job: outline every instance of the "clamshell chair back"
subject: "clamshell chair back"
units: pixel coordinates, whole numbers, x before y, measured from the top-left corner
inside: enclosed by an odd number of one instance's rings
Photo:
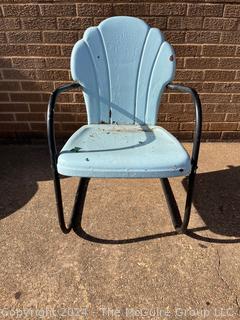
[[[133,17],[119,16],[104,20],[99,26],[88,28],[84,34],[83,38],[76,43],[73,49],[71,57],[71,70],[72,78],[80,83],[83,89],[84,97],[87,110],[89,124],[97,124],[101,123],[110,124],[141,124],[154,125],[157,120],[157,115],[161,96],[165,87],[173,78],[175,74],[175,55],[173,49],[169,43],[165,41],[162,33],[156,28],[150,28],[144,21]]]

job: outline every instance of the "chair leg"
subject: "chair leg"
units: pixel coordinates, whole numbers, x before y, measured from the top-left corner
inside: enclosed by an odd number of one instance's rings
[[[62,196],[60,180],[59,175],[57,171],[54,171],[54,185],[56,202],[58,215],[59,224],[61,229],[64,234],[66,234],[70,232],[73,226],[75,217],[77,213],[81,210],[83,210],[85,197],[86,195],[88,185],[90,178],[82,178],[80,179],[75,198],[71,216],[70,221],[68,225],[66,225],[64,217],[64,212],[63,207]]]
[[[167,178],[160,178],[161,182],[164,193],[167,203],[172,222],[175,229],[178,233],[186,233],[190,218],[191,209],[194,185],[195,177],[196,173],[195,170],[192,170],[188,178],[187,196],[186,199],[184,215],[182,220],[176,200],[169,182]]]

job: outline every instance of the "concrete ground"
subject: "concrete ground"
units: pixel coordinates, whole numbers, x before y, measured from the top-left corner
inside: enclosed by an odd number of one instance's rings
[[[0,262],[0,319],[24,318],[29,319],[132,319],[239,319],[240,315],[240,174],[239,166],[240,154],[240,143],[202,143],[189,235],[177,235],[173,230],[161,187],[158,180],[114,180],[92,179],[90,183],[81,224],[84,232],[77,234],[73,232],[67,235],[62,234],[58,226],[47,147],[35,146],[1,146],[1,183]],[[67,213],[71,210],[77,178],[64,178],[62,182],[64,193],[64,203]],[[179,203],[183,209],[185,197],[185,187],[184,178],[170,179]]]

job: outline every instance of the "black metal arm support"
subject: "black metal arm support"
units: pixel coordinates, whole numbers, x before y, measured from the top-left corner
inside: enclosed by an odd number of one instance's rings
[[[202,113],[201,102],[198,94],[195,89],[178,84],[169,84],[168,83],[167,88],[178,91],[191,94],[193,103],[195,108],[195,126],[193,144],[192,155],[191,159],[192,167],[196,171],[199,152],[201,136],[202,126]]]
[[[62,93],[82,86],[78,83],[74,82],[74,83],[64,85],[59,87],[53,91],[50,97],[48,105],[47,118],[47,128],[48,142],[51,159],[51,162],[52,168],[56,168],[57,158],[57,152],[55,139],[54,122],[54,113],[56,101],[58,96]]]
[[[50,154],[51,164],[53,174],[55,193],[56,201],[58,213],[58,217],[60,226],[63,233],[68,233],[72,228],[72,224],[76,210],[77,206],[76,207],[77,199],[75,199],[75,204],[72,213],[71,220],[68,227],[66,226],[64,218],[64,214],[62,200],[61,188],[59,175],[57,169],[57,151],[55,138],[54,123],[54,113],[56,101],[58,96],[62,93],[82,86],[78,83],[73,83],[64,85],[60,87],[53,91],[50,97],[48,105],[47,118],[47,130],[49,150]],[[89,181],[86,179],[82,179],[84,180],[80,182],[78,190],[85,188],[83,187]],[[80,192],[78,191],[77,194]]]
[[[202,122],[202,111],[200,99],[197,92],[194,89],[177,84],[167,84],[169,89],[191,94],[193,102],[195,109],[195,126],[193,142],[193,146],[191,160],[191,165],[192,165],[190,174],[188,178],[188,188],[186,200],[184,216],[182,220],[175,198],[169,182],[167,178],[162,178],[161,181],[163,189],[167,202],[173,224],[175,228],[178,232],[185,233],[190,219],[192,201],[194,185],[195,178],[197,167],[198,157],[199,153],[201,136]]]

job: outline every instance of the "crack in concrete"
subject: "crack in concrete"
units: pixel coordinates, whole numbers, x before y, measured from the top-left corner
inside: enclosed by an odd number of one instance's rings
[[[232,294],[233,295],[235,296],[235,300],[234,301],[236,305],[237,309],[237,315],[240,315],[240,304],[238,299],[238,295],[236,293],[234,289],[232,289],[228,282],[223,276],[221,270],[221,257],[218,248],[216,248],[216,251],[218,259],[217,273],[219,277],[221,280]]]

